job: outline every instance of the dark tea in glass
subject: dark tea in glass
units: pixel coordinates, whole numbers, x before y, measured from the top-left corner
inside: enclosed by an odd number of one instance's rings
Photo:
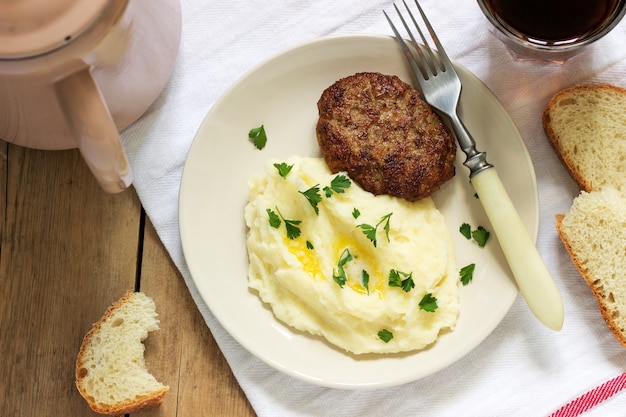
[[[523,1],[517,0],[485,0],[485,4],[490,8],[495,16],[504,24],[528,38],[541,42],[552,43],[568,42],[585,36],[602,27],[606,22],[612,18],[619,0],[529,0]]]
[[[484,14],[505,38],[507,44],[515,43],[518,48],[523,48],[541,50],[545,52],[568,52],[599,39],[611,30],[621,19],[626,11],[626,0],[477,0]]]

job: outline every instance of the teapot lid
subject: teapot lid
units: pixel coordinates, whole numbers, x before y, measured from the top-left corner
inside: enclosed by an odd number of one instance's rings
[[[0,0],[0,59],[17,59],[38,56],[62,47],[78,36],[95,22],[111,0]]]

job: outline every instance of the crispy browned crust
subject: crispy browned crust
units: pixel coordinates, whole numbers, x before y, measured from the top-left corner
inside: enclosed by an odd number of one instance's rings
[[[102,325],[111,314],[132,297],[134,292],[129,290],[125,293],[123,297],[108,307],[101,319],[96,322],[88,333],[84,337],[77,358],[75,369],[75,384],[79,392],[93,411],[102,414],[114,416],[119,416],[132,413],[152,407],[161,404],[166,393],[169,389],[169,386],[165,386],[162,390],[155,392],[151,395],[131,402],[117,404],[116,406],[106,407],[99,406],[82,386],[82,380],[83,376],[81,370],[83,367],[83,356],[91,338],[99,332]]]
[[[332,172],[344,171],[364,189],[375,194],[388,194],[412,201],[429,196],[455,175],[454,163],[456,156],[456,142],[429,105],[422,100],[416,90],[395,76],[364,72],[340,79],[323,92],[318,102],[319,119],[315,130],[322,155]]]
[[[586,91],[609,90],[622,94],[626,94],[626,89],[608,84],[589,84],[585,85],[577,85],[560,91],[550,100],[545,109],[542,116],[542,121],[543,127],[551,145],[556,152],[559,158],[566,168],[572,178],[578,185],[581,189],[588,192],[592,191],[592,185],[575,167],[574,161],[569,158],[567,154],[560,145],[559,136],[553,128],[551,122],[551,114],[556,108],[560,100],[573,93]]]
[[[114,407],[100,407],[85,397],[91,409],[95,412],[106,415],[115,416],[122,416],[126,414],[130,414],[159,405],[161,404],[166,393],[170,389],[167,386],[153,395],[131,402],[123,404],[120,404]]]
[[[569,241],[566,234],[562,228],[563,214],[558,214],[555,216],[556,222],[556,229],[573,263],[597,300],[598,307],[605,322],[617,340],[626,348],[626,336],[618,325],[613,321],[612,312],[607,306],[605,301],[606,297],[601,287],[601,283],[596,282],[590,274],[588,269],[584,267],[578,258]]]

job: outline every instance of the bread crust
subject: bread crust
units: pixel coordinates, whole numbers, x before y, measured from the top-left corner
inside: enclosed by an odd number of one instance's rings
[[[338,80],[323,92],[318,102],[319,119],[316,129],[318,143],[325,161],[332,172],[344,171],[364,189],[376,195],[387,194],[413,201],[429,196],[455,175],[456,142],[430,106],[421,99],[418,91],[395,76],[371,72],[362,72]]]
[[[592,182],[581,172],[577,168],[575,162],[565,149],[561,145],[559,135],[552,124],[552,114],[558,110],[559,103],[564,99],[569,97],[580,96],[589,93],[605,92],[609,94],[616,94],[626,96],[626,89],[610,84],[584,84],[570,87],[560,91],[554,95],[547,105],[542,115],[542,123],[549,142],[566,168],[572,178],[582,190],[589,192],[594,189]]]
[[[557,232],[572,262],[595,297],[602,317],[617,340],[626,348],[626,329],[624,323],[622,292],[615,293],[614,274],[624,273],[624,271],[607,271],[597,262],[604,261],[603,256],[620,256],[613,253],[605,255],[594,248],[609,248],[608,243],[620,238],[612,231],[623,226],[615,225],[609,230],[600,230],[610,218],[600,216],[595,223],[587,223],[581,219],[593,219],[592,213],[601,214],[606,209],[598,205],[604,200],[600,197],[605,191],[610,193],[613,187],[617,193],[624,191],[624,182],[619,163],[626,156],[622,152],[624,148],[621,144],[622,132],[626,126],[626,119],[623,115],[626,104],[626,89],[608,84],[587,84],[573,86],[557,93],[549,102],[542,115],[542,123],[549,142],[573,179],[583,191],[576,199],[567,215],[559,214],[555,216]],[[588,248],[580,240],[581,236],[595,249]],[[590,208],[577,200],[584,197]],[[569,214],[580,216],[569,221]],[[573,224],[580,225],[578,230],[573,229]],[[581,209],[590,211],[576,212]]]
[[[613,319],[613,313],[605,302],[606,296],[599,285],[597,281],[583,265],[572,246],[562,225],[563,218],[566,217],[562,214],[555,215],[556,225],[556,229],[572,262],[592,292],[597,302],[601,314],[605,322],[619,343],[626,347],[626,335]]]
[[[75,369],[75,384],[78,390],[93,411],[102,414],[116,416],[121,416],[156,406],[161,404],[166,393],[169,389],[169,386],[165,386],[161,389],[152,393],[145,397],[135,400],[104,407],[94,401],[94,399],[85,388],[82,384],[83,375],[81,369],[85,368],[83,360],[85,353],[88,348],[90,340],[100,332],[104,322],[108,320],[113,314],[117,310],[134,296],[134,291],[129,290],[118,300],[108,307],[102,318],[96,322],[84,337],[77,357]]]

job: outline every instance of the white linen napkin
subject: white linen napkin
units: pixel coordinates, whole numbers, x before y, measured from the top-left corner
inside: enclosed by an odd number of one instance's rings
[[[577,83],[606,82],[626,87],[626,21],[619,25],[612,33],[563,65],[513,59],[503,44],[494,37],[474,0],[422,0],[422,4],[449,55],[478,76],[503,103],[526,141],[536,172],[540,202],[540,222],[538,247],[554,277],[565,303],[565,324],[559,333],[541,326],[519,297],[500,325],[480,346],[458,362],[427,378],[401,386],[370,391],[344,391],[315,386],[281,374],[255,358],[234,341],[216,321],[194,287],[182,253],[178,224],[178,194],[184,161],[196,131],[207,112],[225,90],[251,68],[284,49],[320,37],[339,34],[392,34],[381,11],[393,11],[391,0],[320,0],[313,2],[289,0],[254,1],[182,0],[183,23],[181,48],[171,81],[149,111],[121,135],[135,175],[134,185],[150,219],[185,280],[194,299],[258,416],[546,416],[572,399],[626,370],[626,350],[616,341],[604,323],[590,291],[570,261],[556,233],[554,215],[567,211],[578,190],[549,145],[541,127],[541,114],[549,98],[560,89]],[[626,394],[621,394],[591,410],[587,415],[622,416],[626,413]]]

